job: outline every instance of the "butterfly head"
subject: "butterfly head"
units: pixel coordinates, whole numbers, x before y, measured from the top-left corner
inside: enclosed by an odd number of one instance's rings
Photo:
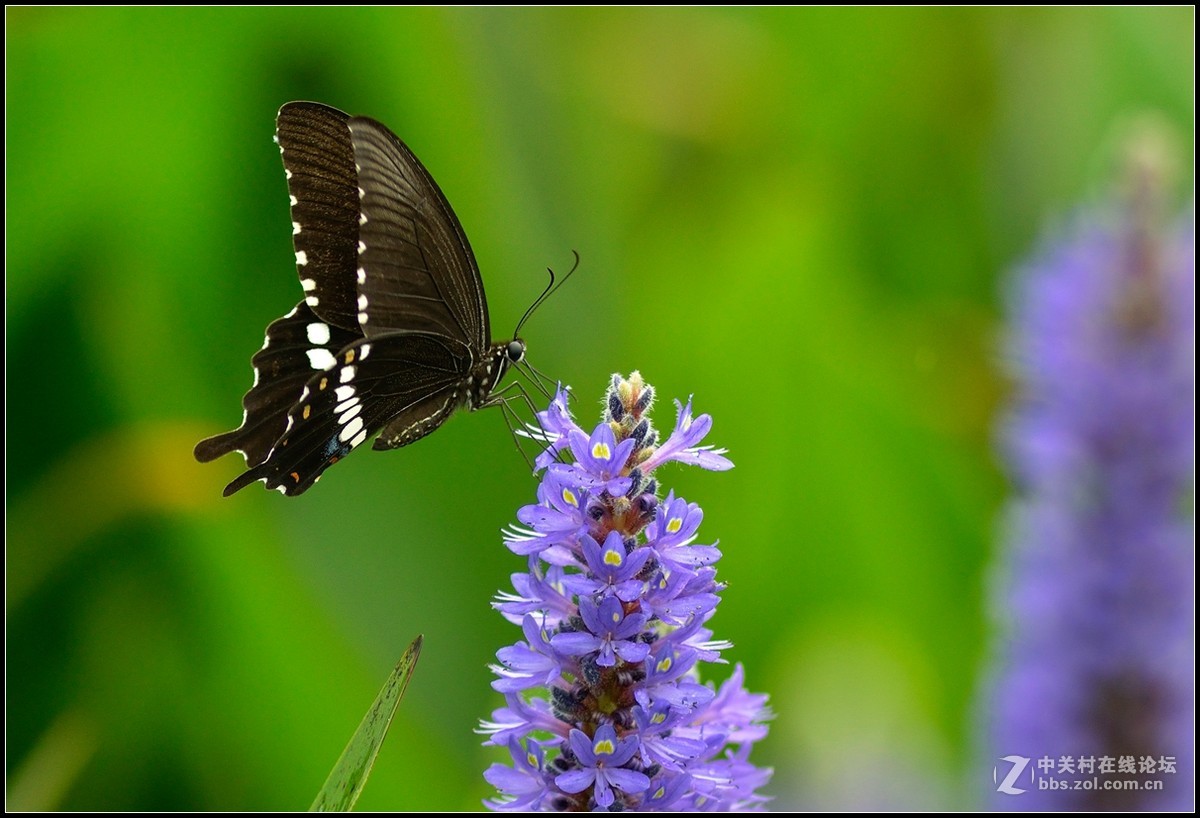
[[[504,347],[504,352],[509,364],[516,364],[523,360],[526,350],[526,344],[521,338],[515,338]]]

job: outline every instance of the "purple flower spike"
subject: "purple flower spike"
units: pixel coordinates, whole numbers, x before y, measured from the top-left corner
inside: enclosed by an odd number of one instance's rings
[[[1141,179],[1140,198],[1106,214],[1089,214],[1063,236],[1051,240],[1016,281],[1009,351],[1018,384],[1018,401],[1000,432],[1017,495],[1008,508],[1007,547],[997,573],[993,599],[1003,630],[985,700],[989,751],[985,774],[992,807],[1044,811],[1193,811],[1195,807],[1195,559],[1194,516],[1195,273],[1194,218],[1189,212],[1173,227],[1161,223],[1156,186]]]
[[[513,591],[499,594],[493,606],[524,631],[524,640],[497,651],[494,686],[507,700],[479,730],[491,744],[507,748],[512,765],[494,764],[484,775],[499,793],[484,804],[492,810],[618,811],[759,809],[767,799],[757,793],[772,773],[748,762],[751,746],[766,736],[766,697],[746,692],[741,665],[719,689],[699,681],[699,662],[722,662],[721,653],[733,647],[707,628],[724,588],[713,566],[722,555],[715,546],[694,544],[704,512],[671,492],[660,501],[658,480],[649,473],[660,464],[674,460],[720,471],[731,466],[721,450],[699,444],[712,426],[709,416],[691,417],[691,403],[681,407],[675,432],[661,445],[649,417],[654,392],[636,372],[627,379],[615,375],[605,400],[606,416],[590,435],[573,423],[562,391],[539,417],[540,428],[529,435],[549,445],[537,464],[545,469],[535,503],[519,509],[517,524],[505,531],[505,545],[528,560],[528,573],[513,574]],[[544,687],[548,700],[532,694]],[[573,461],[557,462],[568,451]]]

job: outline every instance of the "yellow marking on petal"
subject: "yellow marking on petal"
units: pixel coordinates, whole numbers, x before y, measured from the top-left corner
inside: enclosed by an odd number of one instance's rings
[[[669,533],[676,533],[681,529],[683,520],[679,517],[672,517],[667,524],[666,529]]]
[[[606,460],[611,457],[611,453],[610,449],[606,443],[601,442],[594,444],[592,451],[592,457],[595,459],[602,459]]]
[[[665,793],[665,785],[657,789],[654,793],[652,797],[655,798],[661,798]]]
[[[569,488],[564,488],[562,494],[563,500],[570,505],[574,507],[578,507],[578,499],[574,492]]]
[[[538,765],[536,756],[531,753],[527,753],[527,763],[532,767],[536,768]]]
[[[673,661],[671,657],[667,656],[662,659],[657,663],[656,670],[659,672],[666,672],[672,667]]]
[[[621,616],[620,612],[614,612],[611,617],[612,623],[619,623],[621,620]]]
[[[623,564],[623,558],[621,554],[616,551],[606,551],[603,558],[603,562],[607,565],[615,566],[619,566]]]
[[[660,712],[656,712],[651,719],[651,723],[656,724],[662,724],[665,720],[665,714]]]
[[[603,754],[608,755],[615,753],[615,745],[613,741],[609,740],[602,740],[595,742],[593,750],[597,755]]]

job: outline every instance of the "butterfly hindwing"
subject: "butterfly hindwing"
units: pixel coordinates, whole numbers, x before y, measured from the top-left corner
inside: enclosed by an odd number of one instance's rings
[[[301,494],[315,482],[322,472],[386,426],[389,436],[380,448],[394,448],[411,442],[439,427],[462,401],[461,387],[471,359],[466,347],[430,333],[396,333],[378,338],[360,338],[340,351],[331,367],[311,376],[287,413],[283,432],[265,460],[227,485],[226,496],[257,480],[288,495]]]
[[[302,300],[291,312],[268,325],[263,347],[251,358],[255,374],[254,384],[243,398],[244,418],[238,429],[203,440],[195,448],[195,457],[202,462],[208,462],[232,451],[240,451],[251,468],[265,461],[275,443],[284,432],[287,422],[287,414],[314,373],[334,364],[339,351],[362,335],[323,322]]]
[[[357,265],[360,208],[354,151],[348,126],[349,115],[318,103],[296,102],[282,106],[277,116],[276,137],[282,155],[290,198],[293,238],[298,274],[305,292],[306,303],[325,321],[348,330],[358,330],[358,293],[353,273]]]
[[[461,225],[432,177],[407,147],[385,126],[369,118],[352,117],[349,122],[361,199],[361,212],[356,277],[359,296],[358,321],[367,337],[398,329],[434,332],[458,340],[482,352],[490,343],[486,300],[478,267]]]

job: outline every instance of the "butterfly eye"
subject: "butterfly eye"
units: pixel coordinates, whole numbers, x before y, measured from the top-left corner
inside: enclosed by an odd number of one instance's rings
[[[507,356],[512,363],[518,363],[523,359],[526,347],[523,341],[517,339],[508,343],[506,351]]]

